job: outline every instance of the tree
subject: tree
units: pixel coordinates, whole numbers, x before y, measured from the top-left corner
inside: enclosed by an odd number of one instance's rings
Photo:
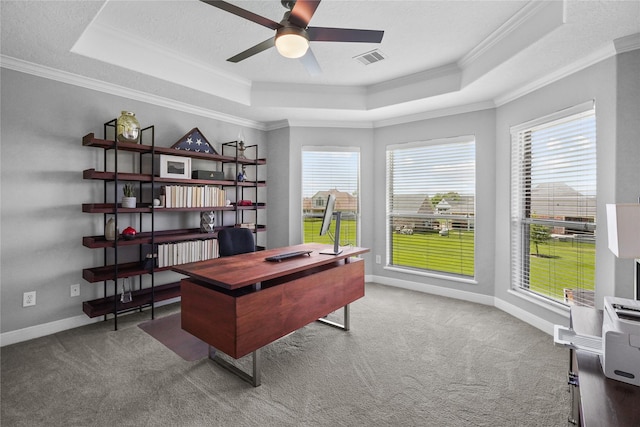
[[[546,226],[538,224],[532,224],[530,228],[530,237],[531,241],[535,243],[536,251],[536,256],[539,256],[539,249],[538,244],[546,244],[550,239],[550,228]]]

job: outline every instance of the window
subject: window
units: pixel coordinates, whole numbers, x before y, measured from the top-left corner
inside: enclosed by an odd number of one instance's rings
[[[512,128],[511,260],[512,286],[516,289],[565,304],[594,305],[595,276],[596,180],[596,130],[594,103],[590,102],[570,109]]]
[[[429,271],[461,276],[474,276],[475,232],[475,140],[473,135],[432,141],[392,145],[387,148],[387,215],[388,243],[387,264],[418,271]]]
[[[326,147],[304,147],[302,153],[302,188],[303,198],[302,202],[303,214],[303,243],[315,242],[333,244],[332,237],[336,221],[332,221],[330,233],[323,236],[319,236],[325,204],[329,194],[334,194],[336,198],[335,210],[341,212],[340,245],[357,245],[359,241],[359,191],[360,169],[360,154],[358,148]]]

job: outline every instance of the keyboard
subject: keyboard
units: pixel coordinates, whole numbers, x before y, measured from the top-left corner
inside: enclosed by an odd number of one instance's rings
[[[310,256],[311,250],[304,250],[300,251],[297,251],[282,253],[272,256],[266,257],[265,259],[266,261],[275,262],[280,262],[283,260],[291,258],[298,257],[303,255],[307,255]]]

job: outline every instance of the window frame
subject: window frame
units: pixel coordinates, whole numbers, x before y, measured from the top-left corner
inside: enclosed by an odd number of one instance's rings
[[[385,201],[385,231],[386,251],[385,269],[405,273],[467,283],[477,284],[477,232],[476,225],[478,221],[477,210],[477,142],[475,135],[461,135],[459,136],[439,138],[390,144],[386,146],[385,154],[386,170]],[[473,275],[461,274],[439,270],[407,266],[391,263],[393,256],[393,218],[400,216],[400,212],[391,212],[391,185],[389,155],[393,150],[397,150],[417,148],[426,148],[432,146],[439,146],[456,143],[473,144],[473,213],[472,217],[459,218],[438,213],[425,215],[425,219],[438,220],[438,219],[449,220],[463,219],[473,223]]]
[[[359,247],[361,239],[361,230],[362,226],[361,217],[361,178],[361,163],[362,159],[360,147],[354,146],[343,146],[323,145],[321,146],[302,146],[300,159],[301,165],[301,212],[302,219],[301,224],[301,232],[303,243],[305,238],[305,209],[304,205],[305,193],[305,186],[304,179],[305,175],[304,158],[305,152],[347,153],[357,153],[357,170],[356,183],[357,203],[355,215],[356,215],[356,241],[352,244]],[[324,209],[324,205],[326,205],[326,201],[320,206],[313,206],[311,207]],[[341,233],[341,239],[344,243],[344,238]],[[334,219],[331,223],[335,223]]]
[[[596,192],[594,198],[594,222],[563,220],[552,218],[535,218],[535,214],[532,210],[533,199],[531,195],[534,187],[531,181],[531,154],[531,147],[528,152],[529,158],[525,158],[527,149],[521,145],[523,134],[536,132],[547,127],[552,127],[582,119],[591,115],[596,125],[596,116],[595,101],[591,100],[511,127],[510,132],[510,211],[509,215],[510,239],[510,291],[520,295],[532,298],[550,307],[559,307],[568,308],[571,304],[567,301],[566,294],[563,301],[533,290],[523,284],[531,285],[531,262],[530,247],[532,243],[530,239],[531,227],[537,225],[548,227],[564,227],[571,226],[573,230],[581,229],[587,232],[593,232],[593,243],[595,252],[595,236],[597,225],[597,217],[595,212],[597,208],[597,175],[594,188]],[[597,158],[597,133],[594,129],[594,163]],[[594,272],[594,294],[596,285]],[[529,198],[524,194],[529,191]],[[530,254],[525,258],[524,253]],[[595,165],[594,172],[598,171]]]

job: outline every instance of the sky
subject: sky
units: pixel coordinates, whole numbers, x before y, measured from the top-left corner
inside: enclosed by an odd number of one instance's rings
[[[361,153],[352,151],[303,151],[303,197],[311,197],[319,191],[323,191],[335,189],[352,194],[358,193],[359,158]]]

